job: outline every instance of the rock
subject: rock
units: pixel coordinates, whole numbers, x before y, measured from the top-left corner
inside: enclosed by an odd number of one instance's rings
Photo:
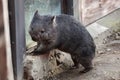
[[[102,50],[97,52],[99,53],[97,54],[104,54],[104,51]]]
[[[63,52],[59,50],[55,49],[56,50],[51,50],[49,56],[47,55],[34,56],[30,55],[26,55],[24,61],[24,71],[25,75],[24,73],[24,78],[27,78],[24,80],[28,80],[32,78],[34,80],[46,80],[53,77],[57,74],[58,74],[67,70],[72,66],[74,65],[74,64],[72,60],[70,55],[65,53],[66,52]],[[57,64],[58,61],[60,64]],[[55,79],[56,78],[52,79],[55,80]]]
[[[109,48],[107,48],[106,51],[111,51],[111,49]]]
[[[117,32],[115,35],[115,40],[119,40],[120,38],[120,37]]]

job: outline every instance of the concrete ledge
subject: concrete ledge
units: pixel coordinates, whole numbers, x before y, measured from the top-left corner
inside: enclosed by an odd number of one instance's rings
[[[98,45],[103,45],[101,44],[105,42],[103,42],[104,40],[104,39],[112,33],[120,29],[120,9],[118,9],[116,10],[110,14],[99,20],[92,24],[88,26],[87,25],[87,30],[90,32],[91,36],[95,39],[95,43]]]
[[[87,27],[88,32],[89,31],[93,38],[100,36],[98,35],[104,32],[109,29],[110,28],[108,28],[97,23],[93,23],[95,24],[91,24],[91,25]]]

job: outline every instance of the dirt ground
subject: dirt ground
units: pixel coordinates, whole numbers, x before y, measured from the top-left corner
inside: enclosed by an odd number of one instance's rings
[[[68,70],[57,75],[51,78],[47,79],[24,79],[27,80],[120,80],[120,31],[117,32],[115,32],[109,36],[106,37],[101,45],[97,46],[96,55],[96,56],[93,62],[94,63],[94,67],[93,70],[92,70],[88,72],[83,74],[79,74],[79,71],[83,69],[83,68],[81,65],[79,69],[69,70]],[[39,60],[38,59],[37,57],[38,62],[37,63],[36,65],[36,62],[35,61],[35,66],[37,65],[37,66],[41,67],[40,66],[40,64],[41,64]],[[39,76],[40,72],[41,73],[40,70],[39,73],[36,73],[35,75],[36,77],[36,74]],[[39,70],[38,68],[39,67],[36,67],[37,69],[38,70]],[[28,66],[28,67],[32,67],[30,66],[32,65]],[[34,69],[33,72],[35,73]]]
[[[83,74],[79,74],[79,72],[81,68],[82,70],[82,67],[80,67],[80,69],[79,69],[73,70],[69,70],[56,76],[56,79],[50,79],[53,80],[120,80],[120,32],[116,32],[112,34],[106,38],[103,44],[104,45],[99,46],[99,47],[96,52],[96,56],[93,63],[94,63],[94,67],[93,70],[92,70],[88,72]]]

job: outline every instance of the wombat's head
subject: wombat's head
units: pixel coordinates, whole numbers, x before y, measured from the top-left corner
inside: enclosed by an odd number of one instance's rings
[[[38,11],[36,11],[33,17],[32,21],[30,25],[29,32],[33,41],[40,42],[44,42],[49,43],[54,41],[56,37],[56,32],[55,21],[56,17],[54,16],[49,16],[51,15],[47,16],[49,15],[43,16],[39,15]]]

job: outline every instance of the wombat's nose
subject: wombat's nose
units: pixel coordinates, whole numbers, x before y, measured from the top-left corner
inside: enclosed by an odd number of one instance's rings
[[[46,31],[43,29],[41,29],[41,33],[44,33]]]
[[[44,31],[41,31],[41,33],[44,33]]]

